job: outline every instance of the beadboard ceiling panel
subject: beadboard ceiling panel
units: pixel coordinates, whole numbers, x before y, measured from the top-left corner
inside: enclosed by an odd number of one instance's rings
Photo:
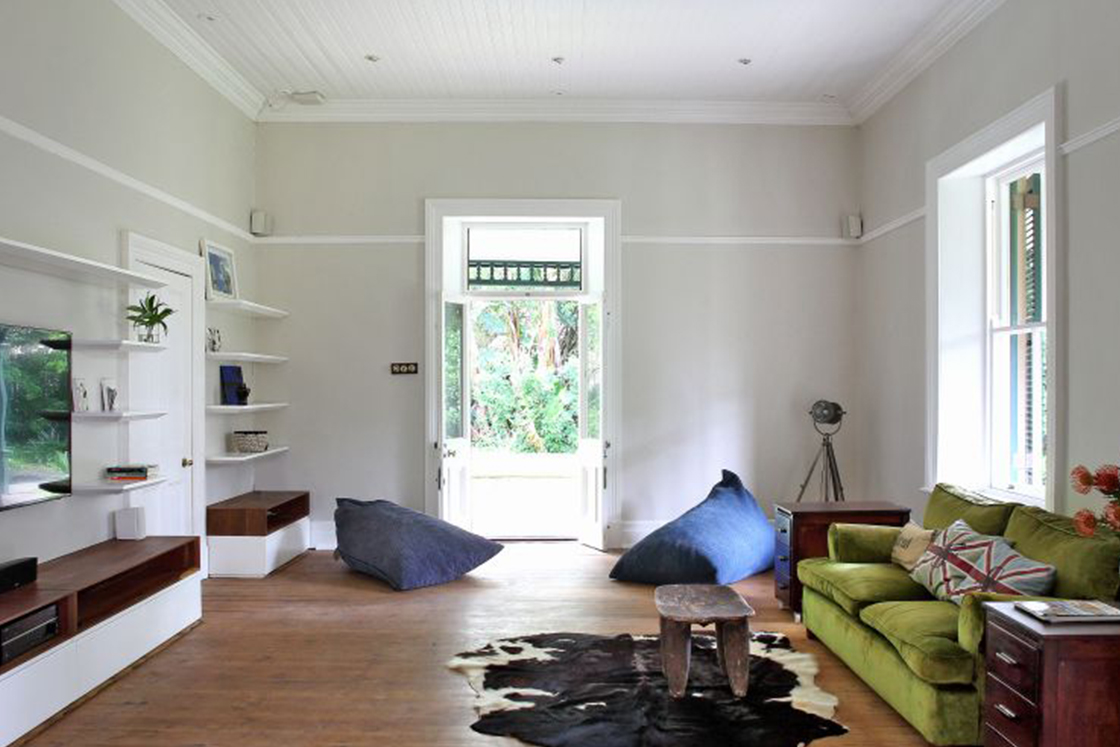
[[[995,0],[127,0],[117,0],[125,8],[164,6],[235,71],[277,110],[296,108],[285,100],[284,92],[320,90],[340,118],[359,118],[379,102],[414,116],[416,104],[494,102],[496,111],[512,104],[510,119],[525,116],[517,106],[538,101],[541,111],[559,112],[578,101],[600,107],[608,120],[629,101],[649,107],[655,102],[703,102],[714,107],[768,104],[780,119],[791,104],[794,119],[850,119],[848,104],[869,99],[869,88],[888,90],[882,78],[923,36],[944,42],[946,25]]]

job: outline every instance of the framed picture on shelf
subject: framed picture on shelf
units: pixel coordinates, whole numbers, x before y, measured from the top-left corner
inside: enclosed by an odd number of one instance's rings
[[[207,277],[206,295],[207,299],[235,299],[239,298],[235,261],[232,250],[210,241],[203,239],[200,244],[206,265]]]
[[[116,378],[102,378],[100,382],[101,396],[101,410],[104,412],[118,412],[120,409],[120,390]]]

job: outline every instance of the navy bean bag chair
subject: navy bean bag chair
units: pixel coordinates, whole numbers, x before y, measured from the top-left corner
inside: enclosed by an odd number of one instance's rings
[[[709,583],[727,584],[769,569],[774,565],[775,533],[766,515],[735,473],[723,469],[722,480],[713,487],[706,499],[675,520],[661,527],[637,543],[619,559],[610,574],[612,579],[651,584]]]
[[[399,591],[445,583],[457,579],[490,559],[503,549],[502,545],[474,534],[441,520],[385,500],[363,501],[338,497],[335,515],[338,555],[352,569],[378,578]]]

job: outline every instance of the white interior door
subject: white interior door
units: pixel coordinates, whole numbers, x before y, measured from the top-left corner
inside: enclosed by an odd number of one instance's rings
[[[472,507],[470,501],[470,353],[469,317],[467,304],[463,298],[445,295],[442,303],[440,386],[441,441],[439,445],[439,501],[440,517],[467,530],[472,530]]]
[[[604,505],[609,476],[606,467],[608,443],[603,437],[603,362],[602,347],[603,333],[601,304],[598,300],[581,302],[579,320],[581,381],[580,386],[580,437],[578,451],[580,502],[580,542],[596,549],[605,550],[607,543]]]
[[[150,535],[188,535],[198,533],[201,528],[194,526],[192,506],[194,472],[192,439],[194,394],[192,386],[192,278],[160,267],[143,263],[143,272],[163,280],[167,285],[154,293],[176,311],[166,320],[169,328],[163,335],[164,351],[155,353],[133,353],[129,360],[128,390],[124,393],[130,409],[159,410],[168,413],[159,419],[135,421],[129,425],[128,444],[129,463],[158,464],[160,475],[166,479],[162,484],[127,494],[130,504],[145,508],[147,531]]]

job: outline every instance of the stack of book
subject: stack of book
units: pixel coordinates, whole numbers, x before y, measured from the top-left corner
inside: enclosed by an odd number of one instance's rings
[[[105,468],[106,478],[110,481],[142,481],[155,478],[158,474],[158,465],[150,465],[135,464],[131,465],[122,465]]]

